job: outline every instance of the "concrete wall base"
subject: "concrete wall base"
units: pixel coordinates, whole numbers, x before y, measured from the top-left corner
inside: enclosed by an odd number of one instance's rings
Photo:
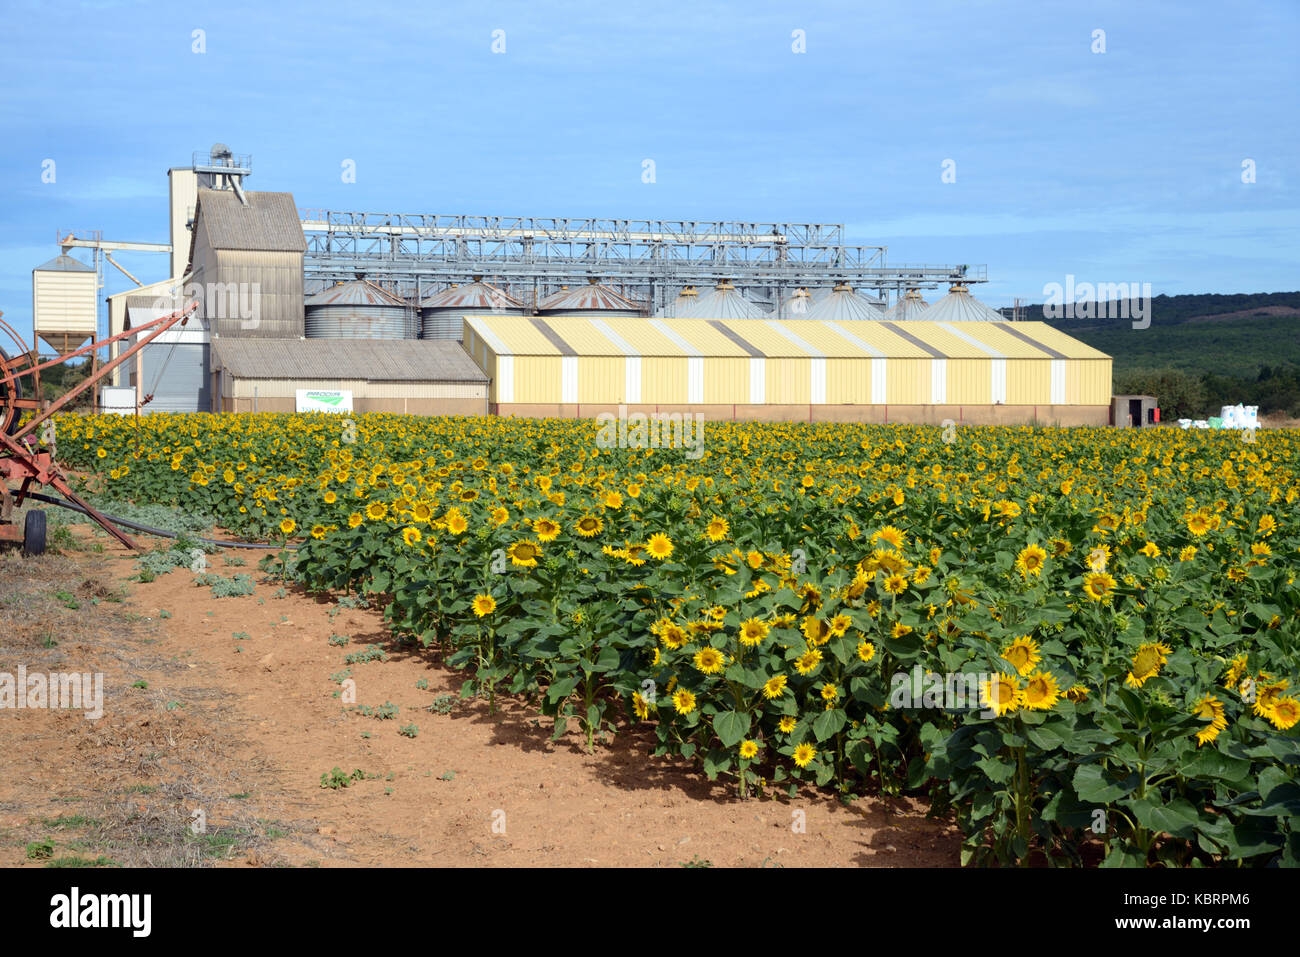
[[[952,405],[677,405],[547,404],[493,403],[490,408],[491,414],[536,418],[595,418],[605,412],[617,416],[621,412],[702,414],[707,421],[816,422],[858,422],[876,424],[911,424],[940,425],[949,420],[958,425],[1108,426],[1110,406],[1032,405],[1017,406],[999,405],[964,406]]]

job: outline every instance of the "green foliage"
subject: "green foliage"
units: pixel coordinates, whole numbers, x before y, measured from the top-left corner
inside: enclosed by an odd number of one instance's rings
[[[234,597],[243,596],[252,594],[255,589],[255,583],[251,576],[240,572],[229,578],[221,576],[215,573],[204,573],[195,577],[195,585],[199,587],[210,586],[213,598]]]
[[[346,773],[336,766],[326,774],[322,774],[320,784],[321,788],[335,790],[348,787],[356,781],[363,780],[367,775],[360,769],[356,769],[350,773]]]

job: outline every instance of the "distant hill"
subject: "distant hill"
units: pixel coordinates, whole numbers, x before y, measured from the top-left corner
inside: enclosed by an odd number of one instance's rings
[[[1096,310],[1111,318],[1045,319],[1042,303],[1022,308],[1025,318],[1041,320],[1114,357],[1115,380],[1127,391],[1147,380],[1164,384],[1167,400],[1172,373],[1180,373],[1188,382],[1187,395],[1172,404],[1190,415],[1216,411],[1219,405],[1240,402],[1259,404],[1262,412],[1283,411],[1300,415],[1300,292],[1156,296],[1151,299],[1150,327],[1134,330],[1132,318],[1119,318],[1121,302],[1113,302]],[[1009,317],[1011,309],[998,310]],[[1159,394],[1154,384],[1149,391]]]
[[[1115,357],[1115,372],[1139,368],[1170,367],[1193,373],[1211,373],[1240,377],[1257,375],[1261,367],[1300,362],[1300,292],[1256,294],[1154,296],[1151,302],[1151,327],[1134,330],[1131,318],[1076,318],[1044,319],[1043,304],[1028,305],[1023,314],[1032,319],[1040,319],[1076,338]],[[1120,316],[1119,302],[1106,303],[1107,316]],[[1003,314],[1010,316],[1010,309],[1002,309]]]

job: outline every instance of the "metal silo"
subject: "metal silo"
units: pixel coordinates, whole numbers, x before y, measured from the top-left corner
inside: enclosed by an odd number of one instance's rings
[[[359,279],[338,284],[306,299],[304,329],[306,338],[407,339],[418,339],[418,321],[415,311],[401,299],[369,281]]]
[[[924,301],[919,290],[909,289],[885,314],[885,318],[889,321],[905,321],[925,319],[929,304]]]
[[[833,288],[832,292],[813,305],[802,318],[833,321],[854,320],[880,321],[884,319],[884,312],[865,298],[853,292],[852,287],[847,283],[840,283]]]
[[[655,313],[655,318],[672,318],[687,315],[693,311],[698,301],[698,292],[694,286],[689,285],[684,287],[674,299],[663,306]]]
[[[810,318],[810,313],[814,306],[814,301],[812,295],[806,287],[799,287],[782,306],[782,318],[793,319]]]
[[[963,321],[1005,322],[1006,318],[972,296],[967,286],[961,283],[953,283],[948,294],[937,301],[924,313],[923,318],[928,321],[948,322]]]
[[[421,303],[422,330],[421,339],[452,339],[460,341],[463,335],[463,317],[469,315],[524,315],[526,310],[522,302],[497,287],[481,281],[482,277],[476,276],[471,284],[450,287],[427,296]]]
[[[625,297],[609,287],[601,284],[596,279],[590,279],[587,286],[574,289],[563,287],[557,292],[539,301],[536,307],[540,316],[561,316],[640,317],[646,314],[638,303]]]
[[[767,318],[768,312],[743,296],[729,280],[721,280],[714,290],[700,298],[692,313],[681,317],[688,318],[725,319],[742,319]]]

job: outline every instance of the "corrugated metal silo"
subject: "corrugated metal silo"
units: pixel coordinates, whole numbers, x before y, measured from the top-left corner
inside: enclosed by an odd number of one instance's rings
[[[909,289],[885,314],[885,318],[889,321],[906,321],[928,319],[926,313],[930,305],[923,299],[919,290]]]
[[[418,319],[414,309],[401,299],[369,281],[359,279],[341,283],[305,299],[304,329],[306,338],[407,339],[418,339]]]
[[[951,286],[948,294],[937,301],[926,311],[923,318],[927,321],[942,322],[969,321],[996,322],[1006,322],[1005,317],[973,297],[965,284],[957,283]]]
[[[699,298],[694,310],[682,318],[728,319],[740,319],[767,318],[768,312],[742,295],[729,280],[721,280],[713,291]]]
[[[884,312],[865,298],[853,292],[852,287],[847,283],[840,283],[835,286],[830,294],[811,307],[803,318],[819,320],[842,321],[840,320],[879,321],[884,320]]]
[[[664,305],[656,314],[656,318],[670,318],[687,314],[694,310],[698,302],[698,292],[694,286],[685,286],[674,300]]]
[[[807,288],[801,287],[794,292],[789,299],[785,301],[782,307],[783,318],[808,318],[814,304],[812,295]]]
[[[594,315],[606,317],[642,317],[646,314],[639,304],[591,278],[587,286],[574,289],[565,287],[537,303],[538,314],[556,316],[566,315],[577,316]]]
[[[460,341],[463,333],[463,317],[467,315],[525,315],[525,308],[522,302],[497,287],[481,281],[481,277],[474,277],[474,283],[458,286],[453,286],[432,294],[421,302],[422,331],[421,339],[452,339]]]

